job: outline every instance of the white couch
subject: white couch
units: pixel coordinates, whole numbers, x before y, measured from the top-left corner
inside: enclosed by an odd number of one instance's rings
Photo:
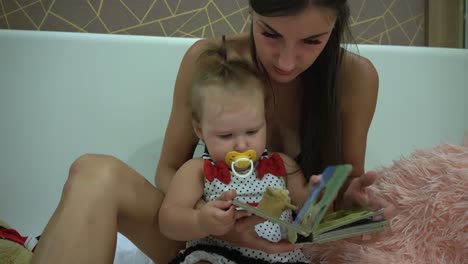
[[[91,152],[112,154],[127,162],[152,182],[171,106],[173,87],[179,63],[185,51],[196,39],[71,33],[0,30],[0,217],[25,234],[39,235],[57,204],[72,161],[81,154]],[[446,142],[461,143],[464,132],[468,130],[468,50],[412,47],[359,45],[359,53],[373,61],[380,75],[380,88],[377,108],[368,139],[366,169],[381,165],[386,165],[417,148],[423,148]]]

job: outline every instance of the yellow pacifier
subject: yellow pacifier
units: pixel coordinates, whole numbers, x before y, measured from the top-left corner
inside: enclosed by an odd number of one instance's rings
[[[247,150],[246,152],[240,153],[236,151],[231,151],[226,154],[225,161],[228,166],[230,166],[232,171],[234,175],[240,178],[245,178],[252,174],[252,173],[254,169],[254,165],[253,163],[256,159],[256,152],[253,150]],[[237,168],[242,170],[248,168],[250,165],[250,169],[245,173],[241,173],[235,170]]]

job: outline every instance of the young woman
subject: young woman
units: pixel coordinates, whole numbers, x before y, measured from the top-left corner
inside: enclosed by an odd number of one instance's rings
[[[273,152],[281,152],[297,160],[305,176],[319,173],[327,165],[342,163],[353,164],[353,178],[337,200],[336,206],[345,207],[355,203],[371,206],[386,207],[385,201],[370,200],[365,187],[373,183],[376,177],[375,172],[364,173],[364,163],[367,135],[376,105],[378,86],[377,72],[369,60],[344,50],[341,46],[348,28],[349,9],[346,0],[250,0],[252,29],[250,33],[227,37],[229,47],[226,56],[250,61],[268,77],[267,96],[274,98],[267,106],[267,148]],[[188,50],[181,63],[175,86],[172,112],[169,121],[156,175],[157,189],[125,163],[110,156],[96,155],[84,155],[73,162],[59,205],[44,231],[32,263],[112,263],[117,231],[121,232],[157,263],[165,263],[172,259],[184,243],[172,241],[160,233],[158,222],[158,212],[165,193],[174,174],[187,160],[191,159],[198,140],[196,134],[192,132],[190,111],[185,104],[191,82],[203,62],[196,59],[212,44],[219,44],[222,39],[205,39],[197,42]],[[253,226],[262,221],[255,217],[238,220],[232,230],[219,238],[237,245],[258,249],[270,254],[295,250],[295,246],[287,243],[274,243],[257,236]],[[232,200],[231,193],[226,193],[218,199]],[[393,213],[389,205],[386,211],[387,217]]]

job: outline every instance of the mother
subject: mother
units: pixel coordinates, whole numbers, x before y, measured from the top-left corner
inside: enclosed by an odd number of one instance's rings
[[[348,28],[349,8],[346,0],[250,0],[252,27],[250,33],[227,37],[228,48],[227,57],[245,59],[256,65],[269,77],[268,130],[267,148],[273,152],[282,152],[297,158],[305,175],[318,174],[327,164],[350,163],[354,168],[351,181],[347,188],[337,200],[336,206],[343,207],[353,203],[368,204],[371,200],[364,188],[375,181],[375,173],[364,173],[364,161],[368,128],[372,120],[377,98],[378,84],[377,72],[369,60],[344,50],[340,45]],[[156,175],[157,188],[123,162],[110,156],[88,154],[77,159],[71,167],[59,205],[46,227],[33,259],[33,263],[111,263],[114,255],[117,231],[123,233],[151,258],[159,263],[167,263],[184,244],[169,240],[160,233],[158,226],[158,210],[172,176],[183,163],[192,157],[198,139],[192,131],[189,112],[186,106],[187,93],[193,76],[204,62],[196,59],[211,44],[221,44],[221,39],[205,39],[197,42],[188,50],[181,63],[175,86],[173,106]],[[281,252],[292,250],[295,246],[284,243],[274,244],[256,236],[252,226],[260,221],[252,217],[239,222],[233,230],[222,238],[237,244],[270,252]],[[384,206],[384,201],[373,201],[375,206]]]

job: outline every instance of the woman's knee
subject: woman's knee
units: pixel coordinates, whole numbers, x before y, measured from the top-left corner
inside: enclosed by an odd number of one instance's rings
[[[83,187],[88,189],[91,188],[102,188],[104,187],[111,188],[117,184],[119,180],[120,171],[123,167],[123,162],[113,156],[96,154],[86,154],[77,158],[70,167],[69,174],[64,190],[65,191],[71,188],[79,188]]]

